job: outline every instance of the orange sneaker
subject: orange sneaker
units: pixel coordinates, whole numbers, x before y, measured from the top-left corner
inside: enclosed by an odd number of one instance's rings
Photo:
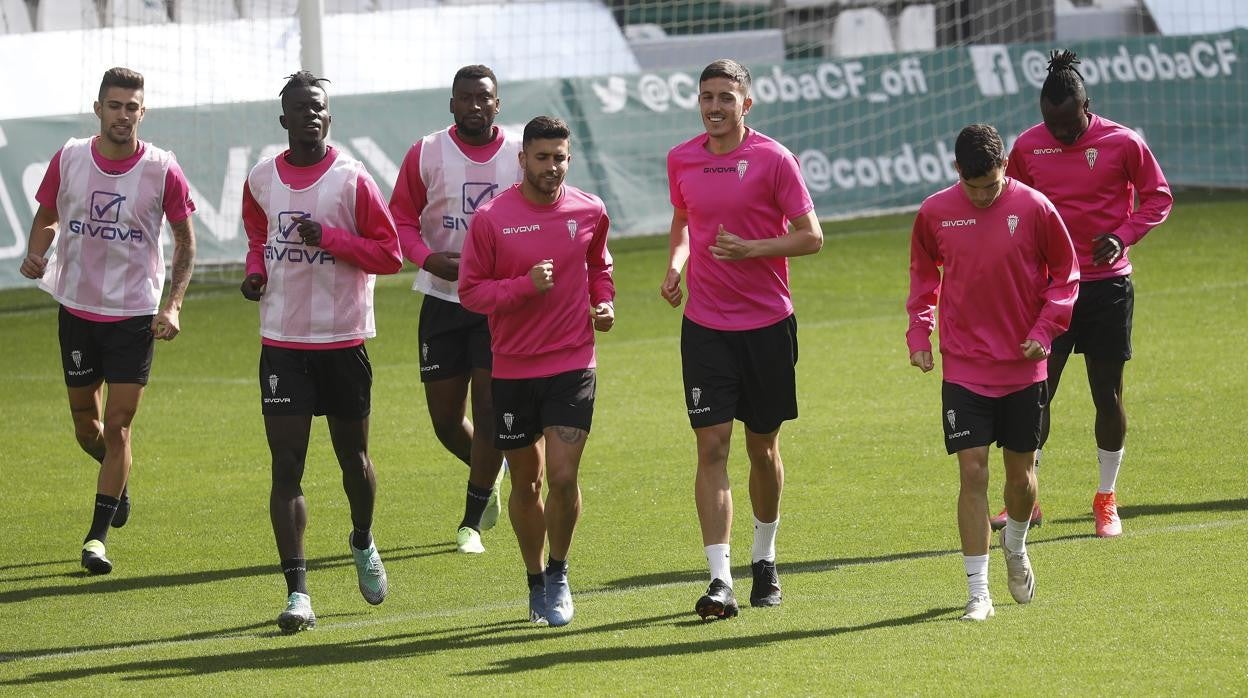
[[[1096,492],[1092,506],[1095,522],[1096,537],[1115,537],[1122,534],[1122,526],[1117,510],[1115,494],[1113,492],[1107,493]]]
[[[999,514],[990,518],[990,523],[991,529],[995,531],[1004,529],[1006,525],[1006,521],[1008,513],[1004,507]],[[1041,526],[1043,521],[1043,516],[1037,501],[1033,506],[1030,519],[1030,527],[1035,528]]]

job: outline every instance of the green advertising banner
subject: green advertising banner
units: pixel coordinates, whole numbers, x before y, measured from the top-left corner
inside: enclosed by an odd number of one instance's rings
[[[754,104],[747,123],[787,145],[797,156],[821,217],[839,217],[911,207],[954,180],[952,140],[968,122],[992,122],[1008,140],[1039,120],[1038,96],[1050,47],[1037,45],[984,45],[922,53],[752,66]],[[1094,112],[1143,132],[1173,185],[1248,188],[1248,108],[1243,47],[1248,30],[1222,34],[1179,37],[1147,37],[1075,44]],[[605,199],[616,236],[666,232],[670,220],[665,159],[669,148],[701,132],[696,70],[503,84],[500,125],[518,130],[533,115],[550,114],[567,119],[574,133],[570,182]],[[193,188],[199,265],[238,264],[247,249],[241,222],[241,190],[247,173],[258,160],[286,148],[276,95],[271,102],[160,109],[153,93],[140,137],[175,151]],[[333,97],[331,83],[332,140],[338,147],[364,162],[388,197],[405,153],[415,139],[450,123],[448,90]],[[33,212],[33,197],[51,156],[69,138],[95,134],[99,123],[90,115],[0,121],[0,288],[33,284],[17,274]]]

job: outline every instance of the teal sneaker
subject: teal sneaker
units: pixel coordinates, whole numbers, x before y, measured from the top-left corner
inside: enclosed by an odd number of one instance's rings
[[[467,526],[462,526],[457,531],[457,548],[460,553],[479,554],[486,552],[481,540],[479,532]]]
[[[289,593],[286,609],[278,617],[277,622],[282,632],[288,634],[314,628],[317,623],[310,602],[309,595],[298,592]]]
[[[501,488],[507,468],[506,460],[504,459],[497,476],[491,493],[481,517],[480,524],[480,530],[484,531],[492,529],[497,523],[501,515],[502,510],[501,495]]]
[[[546,617],[548,624],[552,627],[559,627],[569,624],[572,620],[574,613],[574,607],[568,581],[568,574],[566,566],[562,571],[554,573],[546,572],[545,577],[545,595]]]
[[[91,575],[98,575],[109,574],[113,568],[111,561],[107,559],[104,543],[96,539],[90,539],[82,545],[81,564]]]
[[[374,541],[367,550],[357,550],[349,541],[349,546],[355,565],[359,582],[359,589],[364,599],[371,605],[378,605],[383,602],[388,592],[388,581],[386,572]]]

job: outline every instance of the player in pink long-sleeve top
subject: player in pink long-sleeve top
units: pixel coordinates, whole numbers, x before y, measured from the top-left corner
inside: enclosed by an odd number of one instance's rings
[[[104,73],[94,105],[100,132],[93,138],[71,139],[54,155],[35,197],[39,205],[30,229],[28,252],[20,266],[20,273],[39,282],[60,304],[58,323],[62,363],[76,439],[81,449],[99,463],[92,520],[81,549],[81,564],[91,574],[108,574],[113,566],[104,549],[109,530],[127,524],[131,506],[127,488],[132,464],[131,426],[149,377],[155,340],[173,340],[180,332],[180,310],[193,268],[195,241],[190,215],[196,209],[189,196],[189,185],[173,154],[137,138],[145,113],[143,75],[117,66]],[[161,236],[162,220],[167,219],[174,237],[171,283],[165,302],[161,303],[166,271]]]
[[[1115,493],[1117,476],[1123,458],[1127,421],[1122,399],[1125,362],[1130,359],[1134,295],[1128,249],[1168,217],[1174,199],[1161,168],[1141,136],[1130,129],[1089,112],[1089,103],[1074,53],[1065,51],[1053,53],[1040,99],[1043,122],[1022,133],[1011,150],[1007,174],[1041,191],[1053,202],[1069,229],[1080,262],[1081,286],[1069,331],[1054,341],[1047,379],[1052,400],[1071,352],[1083,354],[1096,415],[1094,427],[1100,480],[1093,502],[1096,535],[1106,538],[1122,534]],[[1048,439],[1051,407],[1045,407],[1040,444],[1041,449]],[[1038,521],[1041,515],[1038,503],[1031,516]],[[999,515],[993,526],[1004,525]]]
[[[954,149],[960,182],[927,198],[921,206],[914,223],[911,244],[908,345],[911,363],[926,373],[934,368],[931,340],[938,297],[943,380],[942,395],[946,452],[957,455],[961,479],[957,516],[970,597],[962,620],[984,621],[994,613],[987,576],[990,529],[987,497],[989,448],[994,441],[1002,448],[1006,474],[1004,492],[1009,516],[1000,542],[1006,558],[1009,590],[1018,603],[1029,603],[1034,593],[1034,579],[1025,543],[1036,492],[1034,453],[1039,440],[1041,412],[1047,400],[1046,361],[1053,340],[1067,329],[1078,290],[1078,268],[1069,233],[1053,205],[1039,192],[1005,175],[1004,145],[994,127],[976,123],[961,130]]]
[[[606,245],[610,223],[601,199],[564,183],[570,159],[569,130],[562,120],[540,115],[525,126],[519,159],[524,179],[477,210],[469,229],[460,265],[459,296],[465,308],[488,316],[493,356],[492,383],[496,446],[507,454],[512,482],[509,511],[528,576],[531,621],[560,627],[572,621],[574,610],[568,579],[568,554],[582,504],[577,474],[592,420],[596,388],[594,331],[609,331],[614,324],[612,261]],[[544,469],[549,493],[544,505],[540,495]],[[542,557],[549,536],[549,559],[543,574]]]
[[[403,267],[398,236],[383,197],[361,164],[326,145],[331,119],[322,79],[302,70],[291,76],[282,91],[282,125],[288,134],[289,150],[256,164],[244,185],[243,216],[249,244],[242,293],[248,300],[259,301],[262,344],[259,371],[262,411],[272,459],[271,520],[288,593],[286,609],[277,618],[282,632],[296,632],[316,625],[307,587],[303,536],[307,515],[301,484],[313,415],[325,414],[350,507],[353,529],[348,542],[357,572],[360,592],[369,604],[380,604],[388,593],[387,576],[371,533],[377,479],[367,450],[372,371],[363,342],[376,334],[373,313],[374,274],[395,274]]]
[[[410,148],[400,168],[390,204],[405,257],[419,267],[413,288],[423,294],[418,327],[420,378],[434,432],[441,444],[469,468],[463,517],[457,526],[456,543],[460,553],[483,554],[482,532],[493,528],[501,513],[500,488],[505,469],[494,441],[490,370],[492,361],[487,317],[462,308],[457,289],[461,248],[476,209],[521,179],[518,157],[521,137],[494,125],[501,106],[496,75],[484,64],[460,67],[453,79],[449,106],[455,124],[423,137]],[[471,421],[467,414],[467,402],[471,390]]]
[[[727,462],[734,420],[743,421],[750,467],[749,488],[754,524],[750,603],[757,607],[777,606],[783,601],[775,561],[784,469],[779,450],[781,425],[797,416],[795,365],[798,357],[797,326],[788,284],[788,257],[818,253],[823,243],[821,228],[796,158],[781,144],[746,126],[745,117],[752,106],[749,70],[734,60],[720,59],[706,66],[699,78],[699,106],[705,132],[673,148],[667,157],[672,211],[669,264],[659,293],[674,308],[682,303],[681,276],[687,262],[688,297],[681,329],[681,357],[686,409],[697,444],[695,499],[710,579],[707,591],[695,603],[695,612],[704,619],[731,618],[738,614],[730,563],[730,542],[733,511]]]

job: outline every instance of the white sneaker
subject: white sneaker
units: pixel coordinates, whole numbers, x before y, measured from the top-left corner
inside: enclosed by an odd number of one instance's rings
[[[480,554],[485,552],[479,532],[467,526],[463,526],[458,529],[457,534],[457,548],[459,552],[471,554]]]
[[[315,627],[316,621],[310,602],[310,598],[307,594],[293,592],[288,595],[288,602],[284,611],[279,615],[277,620],[279,627],[283,633],[293,633]]]
[[[987,596],[975,596],[968,601],[965,612],[959,619],[963,621],[973,621],[982,622],[995,615],[995,610],[991,599]]]
[[[501,495],[501,488],[507,468],[506,460],[504,459],[499,471],[480,521],[480,531],[486,531],[492,529],[500,518],[502,510]]]
[[[1011,551],[1006,547],[1004,539],[1004,532],[1001,533],[1000,548],[1004,554],[1007,570],[1007,580],[1009,591],[1016,602],[1020,604],[1027,604],[1034,598],[1035,580],[1027,552],[1017,553]]]

